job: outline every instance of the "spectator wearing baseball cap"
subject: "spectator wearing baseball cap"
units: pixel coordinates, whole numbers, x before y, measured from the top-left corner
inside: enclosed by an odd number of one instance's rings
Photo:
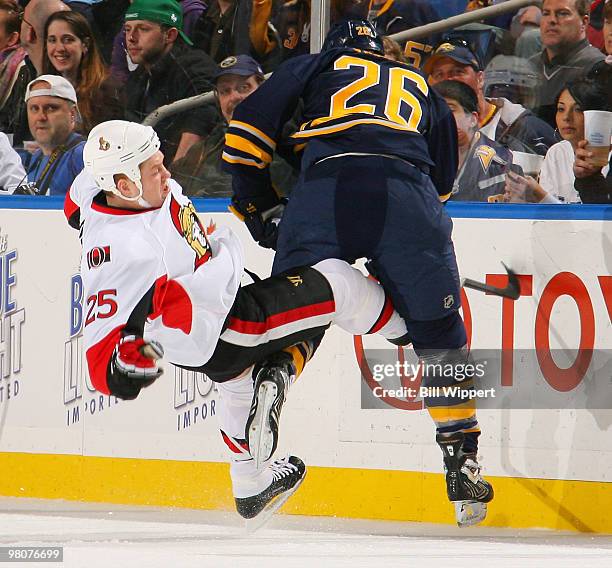
[[[261,65],[248,55],[229,56],[220,63],[214,76],[216,101],[223,119],[205,142],[199,143],[192,147],[185,158],[174,163],[171,167],[172,176],[183,188],[186,195],[199,196],[228,197],[232,195],[232,180],[230,175],[221,170],[221,157],[229,122],[232,118],[235,108],[264,82],[264,74]],[[284,194],[288,193],[296,180],[295,172],[282,160],[275,157],[271,166],[271,176],[276,187]]]
[[[227,124],[229,124],[236,106],[252,92],[257,89],[264,80],[264,74],[260,64],[248,55],[229,56],[221,62],[215,75],[215,91],[220,110]]]
[[[42,75],[27,84],[25,97],[29,126],[38,148],[33,155],[21,155],[29,184],[29,193],[40,195],[65,195],[76,176],[83,168],[83,160],[82,156],[84,141],[75,131],[78,115],[76,90],[67,79],[56,75]]]
[[[139,66],[130,76],[126,84],[126,120],[142,122],[145,117],[160,107],[176,101],[211,91],[213,87],[212,82],[216,67],[211,58],[203,51],[193,48],[191,41],[182,30],[183,16],[180,4],[174,0],[134,0],[124,17],[124,26],[128,53],[131,60]],[[217,116],[213,105],[204,105],[186,112],[175,114],[157,124],[156,129],[162,143],[162,149],[168,163],[185,155],[190,146],[208,136],[215,126]]]
[[[105,57],[110,63],[111,74],[124,84],[132,71],[138,66],[131,61],[127,53],[126,34],[123,26],[126,9],[125,5],[121,7],[122,1],[117,5],[109,2],[105,2],[96,9],[96,17],[105,24],[103,34],[107,38],[102,47],[109,52]],[[182,30],[187,37],[193,41],[194,29],[201,16],[207,9],[207,0],[180,0],[183,17],[183,23]],[[119,21],[120,30],[115,27],[117,17]]]
[[[145,20],[151,22],[157,23],[170,29],[176,29],[178,34],[187,45],[192,46],[193,44],[189,37],[183,32],[183,13],[181,5],[175,0],[135,0],[124,16],[125,21]]]
[[[479,129],[484,135],[511,150],[534,154],[545,155],[549,147],[556,142],[554,130],[522,105],[502,97],[489,99],[484,96],[484,72],[478,58],[467,44],[457,39],[452,42],[444,42],[436,48],[425,62],[422,69],[428,78],[428,83],[433,86],[445,80],[455,80],[465,83],[473,89],[478,98],[478,107]]]

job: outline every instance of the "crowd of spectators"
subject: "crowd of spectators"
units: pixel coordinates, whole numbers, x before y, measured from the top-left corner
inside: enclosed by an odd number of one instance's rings
[[[159,107],[211,91],[215,100],[165,117],[156,124],[168,167],[190,196],[231,196],[231,179],[220,170],[220,151],[234,108],[286,59],[310,52],[311,0],[0,0],[0,194],[63,195],[82,166],[83,139],[96,124],[114,118],[141,122]],[[612,111],[612,0],[547,0],[498,17],[412,40],[395,41],[390,35],[506,0],[331,0],[331,22],[349,17],[368,18],[385,37],[386,56],[421,69],[431,86],[443,94],[457,121],[461,162],[452,199],[465,201],[559,203],[609,203],[612,199],[610,167],[596,165],[585,139],[584,112],[590,110]],[[298,173],[285,161],[276,157],[271,171],[278,191],[288,195]],[[295,115],[287,125],[287,132],[299,127],[300,117]]]

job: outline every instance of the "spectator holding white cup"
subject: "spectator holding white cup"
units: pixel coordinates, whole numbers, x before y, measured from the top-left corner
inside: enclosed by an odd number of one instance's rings
[[[552,146],[548,151],[544,159],[538,180],[509,173],[506,185],[506,200],[513,202],[556,203],[583,203],[581,192],[575,187],[575,171],[574,164],[579,150],[584,150],[586,145],[585,136],[585,116],[588,111],[607,111],[609,106],[609,96],[602,84],[594,79],[582,78],[569,82],[557,98],[556,122],[559,133],[563,140]],[[600,145],[604,145],[606,133],[600,133],[600,137],[593,137]],[[608,131],[607,138],[609,151],[610,135]],[[604,126],[598,124],[597,128]]]
[[[612,204],[612,172],[609,166],[612,137],[612,112],[595,113],[587,111],[585,115],[585,139],[579,142],[576,149],[576,154],[573,169],[575,176],[574,186],[583,203],[604,204]]]
[[[605,166],[609,163],[610,146],[612,135],[612,112],[601,110],[588,110],[584,112],[584,126],[586,145],[586,149],[590,154],[590,160],[593,166],[601,168]]]
[[[604,178],[604,172],[599,164],[604,161],[595,159],[591,148],[587,148],[588,140],[582,140],[577,144],[574,166],[575,182],[574,186],[583,203],[591,203],[608,204],[612,203],[612,177],[608,167],[608,176]],[[606,59],[596,66],[590,74],[601,83],[604,89],[608,94],[608,111],[612,111],[612,102],[610,98],[612,94],[612,1],[608,0],[603,9],[604,27],[603,25],[604,44],[607,55]],[[602,149],[601,154],[605,153]]]

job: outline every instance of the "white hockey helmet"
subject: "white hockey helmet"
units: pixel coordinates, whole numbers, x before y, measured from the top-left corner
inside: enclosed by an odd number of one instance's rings
[[[142,163],[155,154],[160,149],[160,141],[154,129],[137,123],[119,120],[111,120],[95,126],[90,132],[83,151],[83,158],[85,167],[94,177],[97,184],[102,190],[109,191],[124,198],[116,188],[113,175],[124,174],[139,187],[140,196],[130,199],[136,201],[142,197],[141,173],[139,167]]]

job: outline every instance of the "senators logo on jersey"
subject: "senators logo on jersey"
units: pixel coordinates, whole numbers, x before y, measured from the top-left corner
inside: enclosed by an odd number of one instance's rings
[[[197,215],[194,206],[190,201],[188,205],[181,205],[172,197],[170,205],[170,211],[172,220],[175,227],[179,233],[187,242],[190,247],[194,250],[196,257],[194,266],[194,270],[198,268],[210,259],[212,255],[210,244],[206,236],[206,232]]]
[[[96,268],[100,267],[103,263],[111,261],[111,256],[110,245],[101,247],[97,246],[88,251],[86,255],[87,262],[89,269]]]

